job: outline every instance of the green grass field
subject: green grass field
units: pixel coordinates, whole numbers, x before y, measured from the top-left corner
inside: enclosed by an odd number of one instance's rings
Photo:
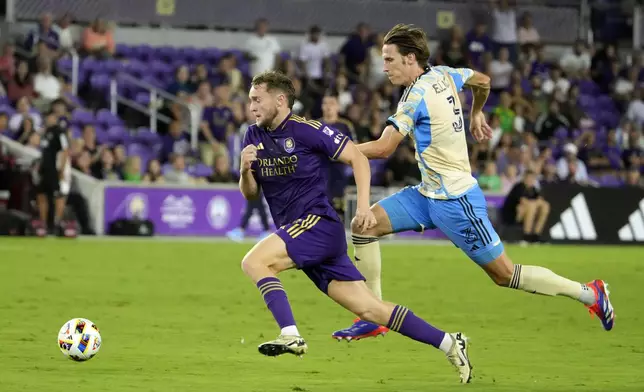
[[[78,387],[93,391],[371,391],[523,391],[644,391],[644,327],[640,294],[644,283],[644,249],[633,247],[558,247],[508,248],[515,262],[544,265],[573,279],[584,281],[599,277],[610,283],[617,317],[614,331],[606,333],[581,305],[567,299],[536,296],[495,287],[485,275],[453,246],[411,245],[383,245],[384,290],[386,299],[404,304],[437,326],[449,331],[462,330],[471,337],[475,378],[470,386],[459,386],[457,374],[449,366],[442,353],[392,333],[383,338],[341,344],[329,338],[332,331],[349,325],[353,316],[319,293],[303,274],[293,270],[281,275],[300,328],[309,345],[309,353],[303,358],[292,357],[266,358],[257,353],[256,344],[275,337],[279,331],[255,287],[240,271],[240,260],[251,245],[208,242],[97,240],[19,240],[0,238],[0,391],[67,391]],[[57,347],[56,334],[64,322],[73,317],[88,317],[100,327],[104,343],[99,354],[89,362],[77,363],[65,358]]]

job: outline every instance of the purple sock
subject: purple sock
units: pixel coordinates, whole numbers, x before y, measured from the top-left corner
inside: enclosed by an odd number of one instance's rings
[[[272,313],[274,318],[278,324],[280,328],[296,325],[288,299],[280,280],[275,277],[266,277],[257,282],[257,286],[261,293],[267,306]]]
[[[418,317],[411,311],[405,307],[400,305],[396,305],[393,311],[387,326],[391,330],[392,330],[417,341],[432,345],[438,349],[446,333],[437,329]]]

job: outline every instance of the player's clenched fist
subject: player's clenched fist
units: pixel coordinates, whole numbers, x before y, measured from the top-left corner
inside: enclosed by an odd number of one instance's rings
[[[252,163],[257,160],[257,150],[256,146],[252,145],[248,145],[242,150],[241,155],[241,171],[244,172],[250,170]]]

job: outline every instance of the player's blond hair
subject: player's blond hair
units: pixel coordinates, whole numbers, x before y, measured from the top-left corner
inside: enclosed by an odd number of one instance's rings
[[[266,89],[270,92],[276,90],[278,90],[286,94],[287,98],[288,98],[289,108],[292,108],[295,101],[295,89],[291,80],[283,73],[276,71],[266,71],[255,76],[252,81],[252,85],[255,86],[266,84]]]
[[[391,45],[396,45],[400,53],[404,56],[413,53],[420,66],[423,67],[427,65],[429,61],[430,53],[426,33],[420,28],[412,24],[397,24],[388,32],[384,38],[384,44]]]

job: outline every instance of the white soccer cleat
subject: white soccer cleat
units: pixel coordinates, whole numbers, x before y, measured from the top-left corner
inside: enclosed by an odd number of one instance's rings
[[[288,353],[302,357],[308,350],[308,347],[304,339],[299,336],[280,335],[274,340],[260,344],[258,347],[258,351],[262,354],[268,356],[277,356]]]
[[[447,354],[447,357],[450,362],[459,372],[461,383],[470,383],[472,376],[472,370],[473,368],[469,360],[468,350],[469,340],[466,336],[459,332],[449,334],[453,340],[452,346]]]

